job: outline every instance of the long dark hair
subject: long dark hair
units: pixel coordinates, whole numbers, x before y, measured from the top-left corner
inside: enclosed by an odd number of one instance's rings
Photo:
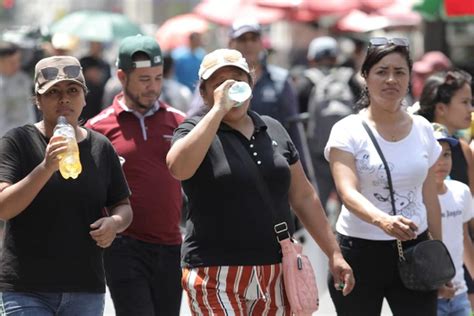
[[[388,55],[394,53],[398,53],[402,55],[405,59],[407,63],[410,75],[411,76],[413,62],[410,56],[409,47],[407,46],[398,45],[390,42],[385,45],[369,46],[365,59],[362,65],[361,70],[362,77],[367,78],[368,75],[372,67],[376,64],[383,58]],[[370,100],[367,87],[365,87],[361,92],[358,100],[356,104],[357,110],[360,110],[368,107],[370,103]]]
[[[425,81],[419,102],[420,108],[416,113],[424,117],[431,122],[435,122],[435,111],[437,103],[449,104],[454,94],[466,84],[471,85],[471,75],[462,70],[453,70],[445,72],[439,72],[432,75]]]

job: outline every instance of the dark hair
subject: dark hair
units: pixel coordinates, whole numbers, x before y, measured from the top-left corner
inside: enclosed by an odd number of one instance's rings
[[[166,77],[170,74],[173,69],[174,65],[174,60],[171,55],[172,54],[166,53],[164,54],[163,55],[163,76]]]
[[[13,43],[5,41],[0,41],[0,58],[5,57],[11,56],[20,51],[20,47],[17,45]]]
[[[454,94],[466,84],[471,85],[471,75],[464,71],[459,69],[445,72],[439,72],[432,75],[425,81],[419,102],[420,108],[416,113],[424,117],[432,123],[435,119],[435,111],[437,103],[449,104]]]
[[[393,43],[389,43],[385,45],[369,46],[366,56],[361,68],[361,74],[366,79],[370,71],[373,66],[386,56],[393,53],[398,53],[402,55],[405,59],[407,63],[410,75],[411,75],[413,62],[410,56],[409,47],[405,46],[397,45]],[[361,91],[359,99],[356,104],[358,110],[368,107],[370,103],[367,87]]]

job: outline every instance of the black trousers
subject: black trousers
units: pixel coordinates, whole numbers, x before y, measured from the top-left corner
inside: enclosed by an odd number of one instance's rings
[[[152,244],[137,240],[124,236],[119,236],[104,253],[104,260],[107,282],[117,316],[141,315],[146,316],[178,316],[180,312],[182,289],[181,284],[180,251],[180,245],[172,246]]]
[[[341,316],[380,316],[384,297],[386,299],[394,316],[437,316],[437,291],[424,292],[409,290],[403,285],[398,273],[398,253],[395,241],[374,241],[350,237],[339,234],[337,236],[344,258],[353,269],[356,282],[355,288],[348,296],[344,297],[341,291],[337,291],[334,287],[334,282],[332,276],[327,279],[331,297],[335,305],[337,314]],[[413,241],[404,242],[404,248],[428,238],[426,232]]]

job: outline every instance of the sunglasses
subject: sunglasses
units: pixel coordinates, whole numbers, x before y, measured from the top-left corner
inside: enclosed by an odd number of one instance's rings
[[[205,57],[202,62],[201,67],[208,69],[215,66],[221,62],[223,61],[233,63],[237,62],[241,59],[243,58],[240,52],[233,50],[228,50],[230,51],[226,51],[222,54],[210,54]]]
[[[81,72],[82,68],[81,66],[77,65],[68,65],[60,68],[58,67],[46,67],[41,69],[40,71],[43,78],[48,81],[56,79],[74,79],[78,78]],[[61,69],[62,70],[62,74],[60,74]]]
[[[372,47],[376,46],[393,45],[403,47],[409,47],[409,43],[407,39],[405,38],[394,38],[378,37],[374,37],[369,40],[369,48]]]
[[[472,78],[471,75],[466,72],[462,72],[462,74],[456,73],[452,71],[448,71],[445,76],[443,84],[450,85],[452,85],[455,81],[459,80],[463,80],[463,79],[469,82],[473,79]]]

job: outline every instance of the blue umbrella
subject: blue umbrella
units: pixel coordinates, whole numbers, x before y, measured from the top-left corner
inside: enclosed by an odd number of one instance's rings
[[[76,36],[83,40],[103,42],[108,42],[121,39],[125,37],[142,33],[140,27],[126,16],[122,14],[102,11],[81,10],[83,11],[76,11],[65,16],[56,22],[51,27],[51,33],[64,33]]]

